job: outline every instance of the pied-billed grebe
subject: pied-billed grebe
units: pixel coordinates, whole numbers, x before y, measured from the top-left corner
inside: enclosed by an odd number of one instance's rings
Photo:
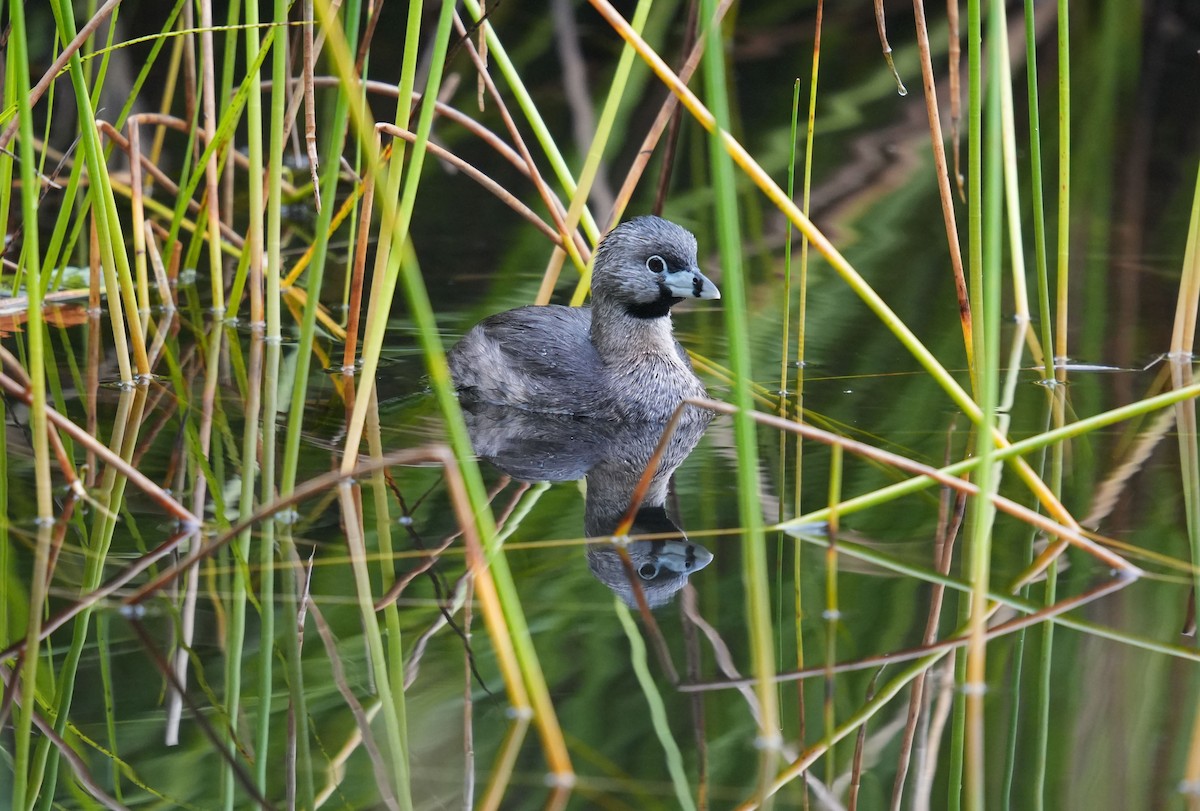
[[[642,216],[620,224],[602,239],[595,253],[591,307],[526,306],[489,317],[474,327],[448,354],[450,370],[462,398],[534,411],[609,420],[666,421],[684,398],[706,396],[704,386],[695,375],[685,352],[673,336],[669,309],[686,298],[720,299],[718,288],[697,268],[695,237],[684,228],[658,217]]]

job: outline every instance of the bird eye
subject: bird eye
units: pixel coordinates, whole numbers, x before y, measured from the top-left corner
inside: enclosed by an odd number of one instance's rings
[[[641,578],[645,580],[650,580],[657,576],[659,570],[657,564],[647,563],[641,566],[638,570],[638,573]]]
[[[667,263],[660,255],[651,255],[646,261],[646,265],[649,270],[657,274],[665,273],[667,269]]]

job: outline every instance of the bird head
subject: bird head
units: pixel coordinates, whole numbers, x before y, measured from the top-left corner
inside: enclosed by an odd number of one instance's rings
[[[667,315],[673,305],[687,298],[720,299],[720,291],[699,269],[697,261],[697,243],[693,234],[675,223],[655,216],[643,216],[631,219],[617,226],[602,239],[596,251],[593,273],[592,289],[594,301],[621,304],[629,314],[641,318],[655,318]]]

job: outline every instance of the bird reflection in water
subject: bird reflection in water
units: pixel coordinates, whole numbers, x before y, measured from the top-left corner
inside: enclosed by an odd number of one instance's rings
[[[690,540],[666,511],[670,477],[699,442],[713,415],[707,410],[686,406],[638,508],[628,535],[634,537],[625,547],[632,562],[632,578],[611,538],[631,506],[632,496],[664,432],[665,424],[581,419],[562,415],[544,414],[482,403],[464,403],[464,412],[476,454],[516,480],[528,482],[586,480],[584,532],[592,540],[587,547],[587,561],[592,574],[631,607],[637,606],[634,582],[641,589],[650,608],[665,605],[688,581],[689,576],[709,564],[714,556],[706,549]]]

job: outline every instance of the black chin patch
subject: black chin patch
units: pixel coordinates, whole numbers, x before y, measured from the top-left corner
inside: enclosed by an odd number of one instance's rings
[[[671,519],[663,506],[646,506],[642,505],[635,516],[631,530],[631,534],[673,535],[677,539],[688,540],[680,529]],[[655,553],[660,552],[666,539],[653,540]]]
[[[660,289],[660,297],[652,302],[640,303],[630,303],[626,305],[626,312],[633,317],[641,319],[651,319],[660,318],[668,315],[672,306],[682,301],[682,298],[672,296],[667,288],[663,285]]]

